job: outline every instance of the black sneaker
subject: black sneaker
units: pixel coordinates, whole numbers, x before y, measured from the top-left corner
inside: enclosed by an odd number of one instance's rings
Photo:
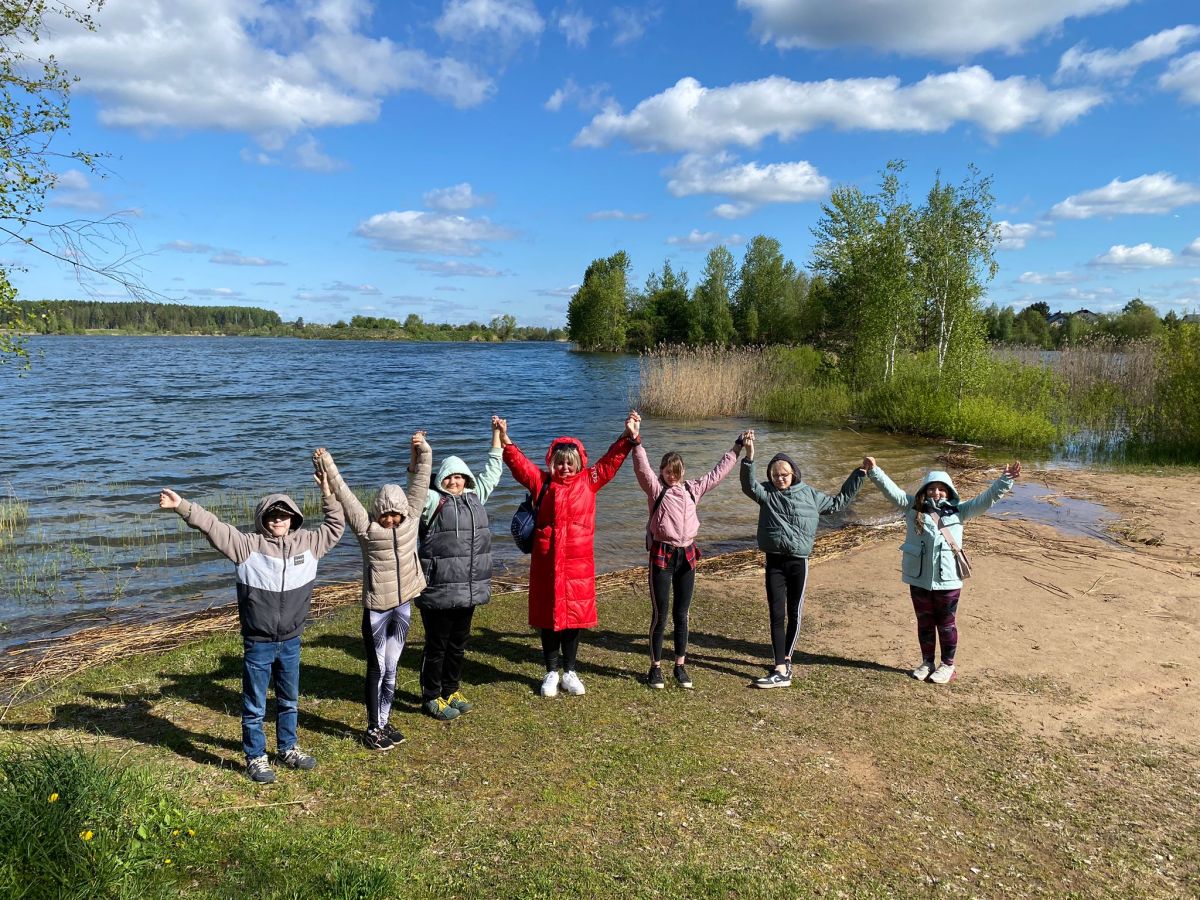
[[[274,772],[270,767],[267,756],[264,755],[247,760],[246,775],[252,781],[261,784],[272,784],[277,780]]]
[[[278,759],[280,763],[289,768],[297,770],[311,770],[315,768],[317,763],[316,759],[311,755],[301,750],[300,748],[294,746],[286,751],[278,754]]]
[[[680,664],[676,664],[673,671],[674,679],[676,683],[680,688],[691,689],[693,684],[684,666]]]
[[[646,684],[651,688],[658,689],[664,689],[665,683],[660,665],[652,665],[649,670],[646,680]]]
[[[792,680],[792,671],[790,666],[786,671],[781,673],[773,669],[766,676],[755,679],[753,683],[756,688],[761,688],[766,689],[784,687],[790,687]]]
[[[395,746],[395,742],[384,733],[382,729],[368,729],[365,734],[363,740],[364,745],[367,749],[375,751],[386,751],[391,749]]]
[[[406,742],[406,737],[396,728],[390,722],[381,726],[380,730],[388,739],[392,741],[393,745],[398,745]]]

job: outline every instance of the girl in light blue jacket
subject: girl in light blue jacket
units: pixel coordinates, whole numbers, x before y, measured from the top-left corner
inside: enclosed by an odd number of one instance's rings
[[[907,529],[902,551],[902,581],[910,586],[923,662],[910,673],[918,680],[946,684],[954,679],[957,642],[956,613],[963,581],[955,558],[955,548],[962,548],[963,522],[983,513],[1010,491],[1021,470],[1020,461],[1006,465],[1001,475],[986,491],[967,501],[961,500],[948,473],[936,470],[928,472],[914,495],[910,495],[895,485],[871,457],[865,457],[862,464],[869,478],[891,502],[904,511]],[[942,663],[935,668],[935,639],[941,643]]]

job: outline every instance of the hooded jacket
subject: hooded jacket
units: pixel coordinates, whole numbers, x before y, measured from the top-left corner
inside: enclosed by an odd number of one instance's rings
[[[657,509],[649,519],[648,530],[653,540],[679,547],[689,547],[695,540],[700,524],[696,505],[703,495],[717,486],[732,469],[737,457],[736,450],[729,450],[722,456],[712,470],[700,478],[682,481],[667,488]],[[660,480],[658,472],[651,466],[644,447],[640,444],[634,449],[634,470],[639,484],[647,496],[648,508],[653,509],[664,486]]]
[[[985,512],[1013,488],[1013,479],[1002,474],[987,490],[968,501],[962,502],[949,473],[939,470],[930,471],[924,478],[914,494],[910,495],[895,485],[882,469],[877,465],[867,474],[888,500],[904,511],[906,526],[906,537],[902,547],[901,574],[904,583],[928,590],[951,590],[962,587],[951,548],[930,517],[916,507],[917,496],[933,481],[947,485],[949,497],[938,506],[938,513],[942,526],[948,530],[961,549],[964,522]]]
[[[767,466],[768,473],[771,464],[778,460],[786,461],[791,465],[795,474],[792,484],[786,490],[780,490],[769,480],[757,483],[754,479],[754,462],[750,459],[743,459],[740,474],[741,486],[744,493],[759,504],[757,540],[759,548],[766,553],[805,558],[811,555],[820,515],[838,512],[853,500],[861,488],[865,475],[862,469],[855,469],[845,481],[838,494],[832,497],[817,490],[802,481],[799,467],[785,454],[777,454]]]
[[[349,524],[359,542],[363,560],[362,601],[365,608],[378,612],[392,609],[415,598],[425,587],[426,583],[417,555],[419,515],[428,491],[432,452],[427,443],[420,448],[416,470],[410,470],[408,492],[396,484],[385,484],[379,489],[368,512],[342,478],[330,455],[325,458],[324,467],[337,496],[344,506]],[[396,528],[385,528],[377,519],[387,512],[399,513],[401,520]]]
[[[569,435],[553,440],[544,456],[548,470],[554,447],[560,444],[574,444],[580,453],[582,470],[566,478],[559,478],[533,464],[514,443],[503,448],[503,459],[517,481],[537,497],[545,481],[548,486],[537,513],[530,567],[529,598],[529,623],[532,627],[559,630],[594,627],[597,623],[594,558],[595,494],[614,477],[636,442],[623,436],[613,443],[596,465],[590,466],[583,443]]]
[[[213,547],[234,563],[236,571],[239,620],[242,637],[256,642],[285,641],[300,636],[310,608],[318,561],[336,545],[344,530],[343,508],[334,497],[323,497],[323,523],[319,528],[302,530],[303,514],[293,500],[285,494],[271,494],[260,500],[255,511],[255,530],[248,534],[220,520],[197,503],[182,499],[175,512],[191,527],[201,532]],[[270,534],[263,519],[266,510],[281,504],[292,512],[292,527],[287,535],[278,538]]]
[[[477,479],[460,457],[450,456],[444,459],[432,483],[421,516],[421,538],[418,552],[427,585],[415,602],[421,610],[443,610],[478,606],[489,602],[492,567],[491,536],[488,517],[483,507],[500,478],[502,454],[500,448],[492,448],[482,474]],[[466,484],[462,494],[454,495],[441,490],[443,480],[454,473],[462,475]]]

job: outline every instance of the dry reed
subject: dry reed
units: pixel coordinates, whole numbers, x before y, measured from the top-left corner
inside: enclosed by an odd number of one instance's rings
[[[1147,406],[1153,401],[1157,374],[1156,345],[1151,341],[1138,341],[1119,346],[1106,341],[1097,340],[1078,346],[1069,346],[1057,351],[1047,351],[1032,347],[1010,346],[996,349],[994,353],[999,358],[1015,359],[1023,364],[1048,368],[1065,381],[1070,396],[1079,397],[1099,386],[1116,385],[1123,389],[1131,407],[1137,408]]]
[[[640,360],[640,394],[637,401],[639,408],[654,415],[669,418],[733,417],[747,415],[771,369],[767,355],[759,348],[736,348],[664,346],[642,354]]]

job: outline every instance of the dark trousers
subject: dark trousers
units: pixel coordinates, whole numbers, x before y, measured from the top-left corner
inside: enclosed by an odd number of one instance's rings
[[[474,607],[443,610],[420,610],[425,632],[425,646],[421,667],[421,702],[425,703],[437,697],[448,698],[459,690],[461,673],[472,622]]]
[[[281,642],[243,640],[242,744],[247,760],[266,755],[264,720],[266,712],[268,686],[273,684],[276,698],[276,735],[278,752],[283,753],[296,745],[300,651],[300,636]]]
[[[557,671],[561,651],[562,667],[567,671],[575,670],[578,647],[581,633],[581,629],[566,629],[559,631],[547,628],[540,629],[545,667],[547,672]]]
[[[954,662],[958,639],[956,623],[956,613],[961,589],[945,590],[928,590],[910,585],[910,593],[917,621],[917,631],[923,660],[931,661],[935,660],[935,638],[941,641],[942,662],[951,666]]]
[[[686,655],[689,632],[689,612],[694,589],[695,569],[687,561],[686,548],[677,547],[669,554],[667,567],[663,569],[656,568],[652,555],[649,568],[650,595],[652,612],[650,632],[651,662],[657,663],[661,661],[668,604],[672,602],[672,587],[673,591],[672,615],[675,658],[679,659]]]
[[[808,563],[808,558],[767,553],[765,571],[766,588],[770,619],[771,642],[776,666],[790,664],[799,632],[805,594]]]

